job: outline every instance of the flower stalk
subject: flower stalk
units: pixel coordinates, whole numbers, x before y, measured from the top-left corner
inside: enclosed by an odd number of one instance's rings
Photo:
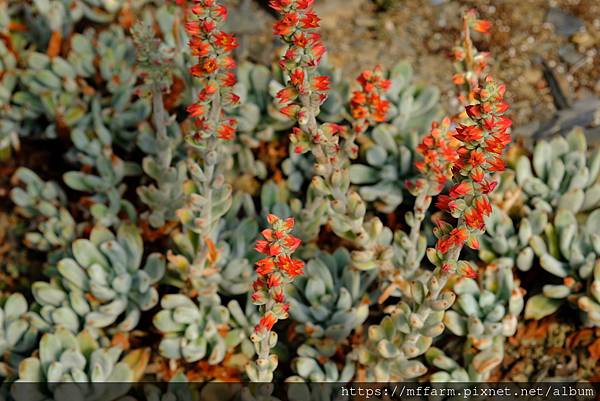
[[[193,132],[186,137],[194,152],[198,152],[202,165],[192,159],[188,159],[188,168],[192,176],[193,188],[189,193],[187,205],[177,211],[180,220],[188,230],[186,235],[190,236],[197,249],[189,273],[193,287],[199,291],[208,291],[203,280],[212,271],[211,265],[215,258],[214,237],[219,220],[227,211],[231,204],[232,192],[231,188],[218,168],[223,150],[223,141],[231,140],[235,134],[236,119],[226,117],[226,108],[238,105],[239,97],[232,91],[237,79],[232,70],[237,66],[230,53],[238,46],[235,36],[220,29],[227,19],[227,8],[214,0],[196,0],[189,10],[185,24],[192,55],[197,58],[197,63],[190,68],[190,73],[200,85],[200,89],[195,96],[195,102],[187,107],[193,126]],[[177,265],[176,259],[172,255],[172,264]]]
[[[184,205],[185,197],[183,186],[187,173],[184,161],[173,162],[173,154],[181,139],[179,135],[168,136],[168,128],[174,121],[167,113],[163,99],[163,94],[168,91],[173,82],[172,71],[174,67],[174,62],[171,54],[164,51],[159,51],[161,43],[155,36],[151,27],[143,23],[139,23],[132,28],[132,32],[137,52],[138,65],[143,72],[144,85],[138,88],[138,94],[150,96],[152,107],[152,121],[155,132],[154,154],[146,156],[142,164],[145,173],[155,180],[156,184],[138,187],[137,192],[141,200],[148,205],[150,210],[147,219],[152,227],[160,229],[168,224],[173,225],[176,218],[176,210]]]
[[[391,268],[392,251],[388,241],[383,239],[391,236],[377,217],[365,222],[366,206],[358,193],[350,190],[349,167],[351,158],[356,157],[358,149],[354,143],[355,137],[366,130],[370,122],[383,120],[390,104],[381,95],[390,84],[388,80],[383,79],[380,68],[364,73],[358,78],[363,90],[355,92],[353,99],[353,112],[357,117],[350,134],[345,127],[330,123],[319,124],[316,118],[321,104],[325,101],[330,84],[328,77],[318,75],[317,69],[325,50],[318,33],[319,19],[311,7],[315,0],[272,0],[270,6],[282,15],[274,25],[274,31],[288,46],[279,64],[288,76],[287,86],[278,92],[277,97],[281,106],[280,112],[298,121],[298,127],[294,128],[290,138],[296,153],[311,152],[315,159],[314,174],[309,190],[308,201],[302,213],[302,237],[307,240],[316,239],[320,228],[326,222],[330,223],[333,230],[339,237],[353,241],[358,249],[353,252],[353,265],[361,269],[381,268],[384,272]]]
[[[488,52],[480,52],[473,44],[471,37],[471,30],[488,35],[490,32],[491,25],[490,21],[479,19],[475,10],[469,10],[463,18],[462,43],[454,47],[453,54],[455,62],[454,65],[456,72],[453,77],[453,81],[459,90],[458,99],[461,105],[465,106],[475,101],[473,89],[478,88],[490,60],[490,56]]]
[[[277,366],[277,358],[275,354],[271,354],[271,349],[277,344],[277,334],[272,330],[277,321],[288,318],[289,305],[285,300],[284,289],[298,276],[303,274],[304,262],[290,257],[300,244],[300,240],[290,234],[294,226],[294,218],[289,218],[283,220],[270,213],[267,217],[270,227],[261,232],[263,239],[257,241],[255,249],[266,256],[255,264],[258,277],[253,285],[252,302],[260,307],[261,317],[251,338],[255,345],[257,356],[256,362],[248,365],[246,371],[251,381],[256,382],[271,382],[273,378],[273,373]]]

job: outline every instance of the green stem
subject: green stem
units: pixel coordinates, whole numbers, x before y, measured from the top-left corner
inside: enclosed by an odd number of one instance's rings
[[[270,346],[269,342],[271,335],[271,330],[267,330],[259,344],[258,357],[259,360],[269,361],[270,353]],[[269,364],[267,363],[261,366],[257,364],[258,376],[258,382],[265,382],[270,381],[269,375],[270,377],[273,372],[268,368]],[[267,314],[273,307],[275,303],[271,298],[264,307],[263,316]]]
[[[206,199],[206,203],[203,208],[201,217],[208,230],[204,233],[204,237],[199,238],[199,251],[196,260],[198,265],[204,268],[207,260],[209,251],[206,242],[207,237],[211,235],[212,207],[212,189],[216,168],[219,161],[218,146],[218,141],[215,131],[207,139],[206,147],[202,152],[202,156],[204,163],[203,167],[205,178],[202,187],[202,196]],[[218,90],[214,95],[211,105],[211,109],[209,115],[209,123],[216,129],[216,125],[219,121],[222,109],[220,93]]]
[[[157,157],[159,166],[164,170],[169,168],[171,161],[171,153],[169,148],[167,132],[167,120],[168,120],[164,106],[162,95],[162,91],[160,87],[156,82],[152,86],[153,121],[153,124],[156,131],[157,143]]]
[[[411,227],[409,235],[409,240],[411,245],[408,251],[407,260],[408,272],[414,272],[419,266],[419,261],[417,261],[417,251],[418,243],[421,233],[420,231],[422,223],[425,217],[426,211],[428,207],[427,203],[429,188],[429,184],[428,182],[418,195],[415,201],[413,217],[414,215],[414,223]]]

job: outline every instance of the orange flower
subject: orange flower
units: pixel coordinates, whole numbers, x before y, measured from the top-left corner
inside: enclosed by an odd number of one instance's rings
[[[284,242],[286,246],[290,251],[290,252],[294,252],[298,247],[301,243],[301,240],[291,235],[290,235],[285,238]]]
[[[390,106],[389,102],[382,97],[383,93],[391,86],[391,80],[383,79],[380,65],[376,67],[372,70],[366,70],[361,73],[357,79],[361,87],[361,91],[354,91],[350,102],[351,114],[356,121],[354,125],[354,131],[359,133],[365,130],[372,122],[381,122],[385,121]]]
[[[478,32],[483,33],[489,33],[491,26],[492,25],[490,21],[486,20],[476,20],[473,24],[473,29]]]
[[[258,332],[263,330],[270,331],[274,325],[277,321],[277,319],[273,313],[269,312],[267,314],[260,319],[259,323],[256,328],[257,333]]]
[[[465,195],[471,192],[472,190],[472,186],[469,182],[465,181],[464,181],[460,183],[451,188],[449,193],[451,198],[456,199]]]
[[[259,252],[264,254],[268,254],[269,246],[269,245],[268,241],[260,240],[259,239],[256,243],[255,250]]]
[[[280,256],[277,260],[277,266],[286,273],[287,273],[290,278],[294,278],[295,277],[303,274],[303,270],[304,264],[302,261],[293,259],[288,256]]]
[[[280,104],[286,104],[297,98],[298,93],[295,88],[291,87],[287,87],[282,89],[276,94],[276,98],[278,99]]]
[[[281,278],[279,275],[274,274],[270,274],[268,277],[267,282],[268,287],[270,288],[277,287],[281,286],[282,283]]]
[[[483,215],[488,216],[492,213],[492,209],[491,205],[487,196],[480,196],[475,199],[474,204],[475,208]]]
[[[256,269],[257,274],[264,276],[269,274],[273,272],[275,267],[275,264],[272,258],[266,258],[259,260],[256,264],[257,268]]]
[[[304,79],[305,75],[303,70],[300,68],[296,68],[290,75],[290,82],[291,82],[293,86],[298,87],[304,84]]]
[[[474,208],[467,208],[464,213],[465,222],[468,227],[475,229],[481,230],[484,226],[483,215],[478,211]]]
[[[291,104],[280,109],[279,110],[280,113],[290,118],[295,118],[297,114],[300,109],[300,106],[295,104]]]
[[[330,78],[327,76],[318,76],[314,78],[313,77],[312,85],[315,90],[320,91],[326,91],[330,89]]]
[[[305,13],[303,18],[301,20],[301,25],[303,29],[305,29],[318,28],[319,26],[320,19],[319,18],[314,11],[313,12],[312,10]]]
[[[202,86],[198,94],[198,102],[188,107],[188,111],[195,120],[196,132],[189,135],[195,142],[213,136],[227,140],[232,139],[235,132],[235,120],[224,119],[220,113],[216,121],[207,122],[204,118],[200,122],[199,118],[211,113],[213,96],[218,91],[225,105],[233,105],[239,103],[239,96],[232,92],[230,88],[236,83],[235,74],[228,70],[235,68],[235,62],[229,53],[237,47],[237,40],[234,35],[222,31],[218,28],[225,20],[227,16],[227,9],[213,0],[194,0],[189,19],[185,24],[185,28],[190,38],[188,42],[192,55],[197,58],[197,62],[189,70],[192,76],[202,78],[201,82]]]
[[[453,229],[450,234],[444,237],[439,239],[435,248],[443,254],[447,253],[450,248],[454,246],[462,246],[468,237],[468,233],[464,227],[459,227]]]
[[[458,272],[461,276],[473,279],[476,279],[478,275],[476,271],[475,271],[470,263],[460,263],[458,264],[459,268],[459,272]]]
[[[273,26],[273,33],[276,35],[287,36],[291,34],[295,29],[299,19],[298,14],[294,12],[284,14],[281,20],[277,21]]]
[[[237,81],[236,75],[232,72],[228,71],[223,74],[223,75],[221,79],[221,85],[223,86],[230,87],[235,85]]]
[[[230,140],[234,138],[235,130],[235,128],[229,125],[223,124],[218,130],[218,138],[221,139],[226,140]]]
[[[224,32],[219,32],[212,35],[215,39],[215,43],[227,51],[231,51],[238,47],[237,40],[233,34],[228,34]]]
[[[200,104],[193,104],[188,106],[186,110],[193,117],[200,117],[204,115],[204,109],[202,105]]]
[[[289,230],[293,229],[294,225],[295,225],[295,221],[293,217],[288,217],[290,218],[285,219],[284,224],[284,229]]]

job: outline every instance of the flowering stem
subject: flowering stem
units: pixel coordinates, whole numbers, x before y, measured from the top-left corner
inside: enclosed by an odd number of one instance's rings
[[[193,124],[193,131],[187,138],[193,149],[200,153],[199,157],[202,161],[201,166],[193,158],[189,159],[189,169],[192,173],[195,191],[189,196],[189,206],[179,211],[180,220],[188,227],[188,234],[194,242],[195,252],[193,263],[189,268],[189,277],[195,290],[214,293],[215,286],[203,282],[203,277],[209,275],[214,261],[211,257],[214,247],[213,237],[220,217],[227,213],[227,208],[215,204],[213,197],[219,194],[219,202],[231,203],[231,190],[218,170],[222,148],[222,141],[232,139],[235,133],[236,120],[225,117],[225,107],[236,105],[240,99],[232,90],[237,78],[232,71],[236,66],[230,53],[238,46],[235,36],[220,30],[227,17],[227,9],[215,0],[194,0],[184,26],[188,34],[192,56],[197,58],[197,63],[190,68],[190,73],[200,84],[200,90],[194,94],[195,102],[186,107]]]
[[[171,153],[168,142],[167,131],[167,119],[162,96],[162,90],[156,81],[152,86],[153,121],[154,126],[157,134],[157,158],[162,169],[166,169],[170,166],[171,160]]]
[[[413,217],[414,215],[414,220],[409,234],[410,246],[407,258],[408,272],[414,272],[420,265],[419,260],[417,260],[417,256],[418,242],[421,235],[421,225],[425,217],[427,209],[428,209],[431,202],[431,196],[428,194],[430,186],[427,182],[424,187],[415,200]]]
[[[251,337],[257,353],[257,360],[246,367],[246,371],[251,381],[256,382],[270,382],[273,378],[273,373],[277,366],[277,356],[270,353],[271,348],[277,343],[277,335],[272,329],[279,319],[287,319],[289,306],[285,301],[284,290],[285,286],[291,283],[296,276],[303,274],[304,263],[290,257],[300,244],[300,240],[290,234],[295,222],[292,218],[282,220],[275,215],[269,214],[267,219],[271,227],[262,231],[263,240],[258,240],[255,249],[267,256],[256,263],[256,270],[258,277],[253,285],[254,292],[251,297],[254,304],[259,305],[262,316]]]
[[[257,360],[264,361],[269,361],[271,346],[270,348],[271,329],[268,329],[262,339],[260,340],[259,345]],[[273,372],[269,368],[269,363],[257,363],[258,371],[258,382],[267,382],[272,380],[272,376]],[[269,300],[265,306],[262,312],[263,316],[272,311],[275,301]]]

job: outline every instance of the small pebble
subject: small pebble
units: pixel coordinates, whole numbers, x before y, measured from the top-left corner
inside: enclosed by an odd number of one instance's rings
[[[567,37],[583,29],[584,25],[583,21],[579,18],[560,9],[556,7],[551,7],[545,19],[554,26],[555,32],[559,35]]]

